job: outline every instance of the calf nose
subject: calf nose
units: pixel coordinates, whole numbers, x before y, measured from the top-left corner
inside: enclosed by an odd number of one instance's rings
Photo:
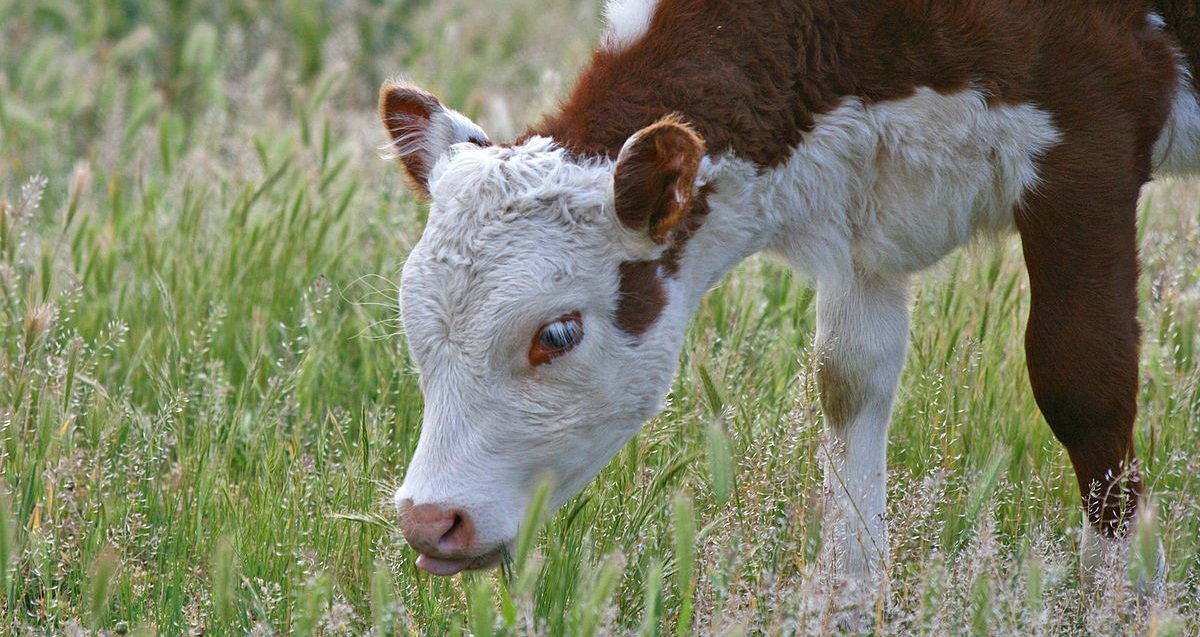
[[[428,503],[414,506],[411,499],[404,499],[399,506],[399,525],[406,540],[415,550],[427,556],[449,558],[457,556],[469,551],[474,538],[474,524],[468,513],[462,509],[443,506],[435,503]]]

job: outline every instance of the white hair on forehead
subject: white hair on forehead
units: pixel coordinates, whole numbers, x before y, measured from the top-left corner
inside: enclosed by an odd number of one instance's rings
[[[473,282],[462,287],[488,287],[488,280],[521,271],[542,276],[570,272],[575,258],[613,251],[613,234],[619,224],[612,209],[612,172],[611,159],[575,159],[548,138],[536,137],[513,147],[479,147],[461,144],[435,166],[431,178],[432,206],[424,234],[411,257],[464,270]]]
[[[438,365],[439,356],[471,359],[474,365],[499,351],[487,339],[504,339],[543,319],[538,309],[553,306],[567,282],[579,271],[598,272],[614,257],[614,233],[623,232],[612,208],[612,161],[607,159],[576,159],[547,138],[536,137],[515,147],[479,147],[467,144],[458,145],[434,167],[430,178],[432,201],[428,225],[405,265],[402,300],[408,331],[421,335],[409,341],[428,365]]]
[[[549,138],[534,137],[522,144],[509,147],[495,146],[482,148],[467,144],[456,146],[450,156],[436,165],[430,179],[433,202],[439,213],[453,214],[460,224],[464,215],[484,223],[503,221],[515,214],[524,217],[533,216],[545,220],[556,218],[570,224],[589,224],[598,221],[605,205],[611,205],[611,189],[612,169],[609,161],[595,159],[575,160]]]

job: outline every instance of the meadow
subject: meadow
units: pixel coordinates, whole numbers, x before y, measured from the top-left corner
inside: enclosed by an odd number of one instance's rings
[[[841,614],[820,560],[823,438],[813,370],[813,292],[807,283],[770,258],[752,258],[710,294],[694,324],[666,410],[640,433],[588,489],[542,525],[532,518],[506,570],[439,580],[418,571],[396,528],[388,498],[415,445],[423,406],[397,319],[397,283],[403,259],[420,234],[425,212],[378,149],[386,140],[374,106],[381,81],[403,74],[479,121],[496,139],[514,135],[564,94],[601,33],[600,0],[138,1],[0,0],[0,635],[542,635],[831,634]],[[908,362],[895,410],[890,449],[891,599],[874,613],[873,632],[882,635],[1199,635],[1200,612],[1200,183],[1172,182],[1148,186],[1142,203],[1142,318],[1145,328],[1137,442],[1155,515],[1128,568],[1110,568],[1101,591],[1080,585],[1077,551],[1081,514],[1070,462],[1037,411],[1026,380],[1022,339],[1028,289],[1015,237],[973,246],[919,278]],[[1144,598],[1134,588],[1157,534],[1170,564],[1165,592]]]

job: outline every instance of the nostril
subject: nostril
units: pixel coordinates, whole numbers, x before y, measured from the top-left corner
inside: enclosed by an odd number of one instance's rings
[[[456,509],[451,513],[450,525],[438,541],[438,548],[443,551],[461,551],[468,548],[472,540],[473,531],[470,519],[465,512]]]
[[[453,508],[434,503],[419,504],[414,506],[410,499],[399,502],[399,524],[404,537],[413,548],[426,555],[449,558],[471,550],[474,539],[474,525],[470,514],[459,508]]]

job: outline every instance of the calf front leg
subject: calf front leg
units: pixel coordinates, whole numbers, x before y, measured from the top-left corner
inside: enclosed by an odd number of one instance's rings
[[[857,272],[846,281],[819,281],[817,296],[817,376],[828,439],[826,479],[833,501],[832,538],[835,561],[845,575],[882,581],[889,550],[885,518],[887,435],[895,392],[904,363],[908,338],[910,304],[907,278],[884,278]]]

